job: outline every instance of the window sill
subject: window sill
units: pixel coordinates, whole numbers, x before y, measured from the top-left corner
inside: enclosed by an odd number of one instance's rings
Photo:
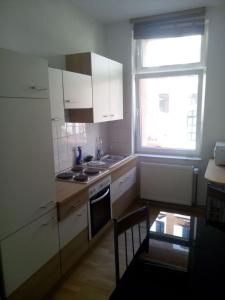
[[[202,161],[202,158],[200,157],[181,156],[171,155],[167,155],[151,154],[135,153],[136,156],[141,157],[151,158],[156,159],[160,159],[164,160],[168,159],[184,161],[193,161],[198,162]]]

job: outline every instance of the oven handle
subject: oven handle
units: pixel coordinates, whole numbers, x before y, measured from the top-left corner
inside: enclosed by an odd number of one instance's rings
[[[110,192],[109,187],[106,192],[101,196],[98,198],[94,200],[92,200],[91,199],[90,204],[93,204],[101,200],[108,195],[109,192],[109,190]]]

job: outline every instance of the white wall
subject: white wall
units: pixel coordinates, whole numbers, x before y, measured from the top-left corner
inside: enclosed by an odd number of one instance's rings
[[[131,119],[132,111],[132,70],[131,60],[132,50],[132,40],[131,27],[128,22],[123,22],[113,25],[107,25],[107,56],[112,59],[123,63],[124,97],[124,119],[119,121],[110,122],[109,125],[110,131],[111,147],[111,151],[115,153],[128,154],[132,152],[132,117]]]
[[[105,35],[103,25],[99,22],[79,9],[74,5],[72,0],[6,0],[0,1],[0,47],[43,56],[51,56],[79,52],[91,51],[103,54],[105,50]],[[62,67],[64,62],[62,57],[53,57],[50,61],[52,67]]]
[[[203,134],[202,151],[202,157],[203,161],[202,166],[202,173],[204,173],[207,165],[208,160],[213,154],[214,145],[216,141],[225,141],[225,5],[215,8],[209,8],[207,11],[207,17],[209,21],[208,51],[207,66],[206,90]],[[203,174],[200,181],[200,201],[205,199],[206,191],[206,181],[202,179]]]
[[[72,0],[0,0],[0,47],[31,54],[47,58],[51,67],[64,68],[65,64],[64,55],[71,53],[92,51],[101,54],[105,54],[105,32],[103,24],[83,12],[74,5]],[[108,145],[107,123],[101,124],[75,124],[63,123],[58,126],[57,130],[53,127],[54,152],[55,160],[55,168],[56,172],[71,166],[72,160],[72,147],[79,144],[83,146],[85,154],[95,154],[95,140],[99,135],[103,140],[103,147],[106,152]],[[80,128],[77,132],[76,128]]]
[[[209,22],[208,51],[205,107],[204,122],[201,157],[203,162],[185,160],[171,159],[150,158],[146,157],[142,160],[149,160],[157,162],[189,164],[187,165],[193,164],[199,167],[200,171],[198,189],[198,204],[205,204],[206,186],[206,181],[204,178],[204,174],[208,160],[212,155],[215,142],[220,140],[225,141],[225,6],[223,6],[207,9],[207,18]],[[131,26],[128,21],[115,24],[108,25],[107,32],[107,38],[108,54],[112,59],[116,59],[120,61],[124,64],[125,76],[125,82],[124,86],[125,92],[125,109],[132,106],[132,98],[131,94],[132,88],[131,62],[132,58],[131,53],[132,52],[130,39],[131,37]],[[121,128],[127,127],[131,128],[131,122],[126,125],[117,121],[110,125],[110,130],[112,138]],[[130,148],[131,138],[127,143],[126,151]],[[114,137],[118,143],[114,145],[120,149],[118,138]],[[130,111],[128,116],[126,117],[125,122],[131,117],[132,113]],[[130,130],[127,130],[127,135]]]

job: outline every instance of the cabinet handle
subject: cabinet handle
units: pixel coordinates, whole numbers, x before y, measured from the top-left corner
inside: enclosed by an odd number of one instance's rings
[[[114,117],[115,115],[114,114],[110,114],[110,117]]]
[[[66,103],[72,103],[72,101],[70,100],[65,100]]]
[[[76,215],[79,217],[80,217],[83,215],[81,214]]]
[[[56,220],[58,219],[56,217],[52,217],[50,220],[50,221],[45,222],[40,225],[43,226],[47,226],[53,223],[54,223],[55,219]]]
[[[109,116],[107,115],[102,115],[102,117],[106,118],[107,117]]]
[[[44,209],[48,207],[49,205],[54,203],[54,201],[51,201],[47,203],[48,204],[42,205],[40,207],[40,209]]]
[[[38,91],[47,91],[48,89],[48,88],[40,86],[31,86],[30,89]]]
[[[60,118],[51,118],[52,121],[60,121]]]

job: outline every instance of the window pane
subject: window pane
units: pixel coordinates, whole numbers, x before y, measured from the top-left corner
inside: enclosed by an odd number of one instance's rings
[[[196,150],[196,129],[197,107],[198,83],[198,75],[183,75],[181,76],[161,77],[140,79],[139,84],[140,118],[141,140],[141,147],[148,147],[174,149],[179,149]]]
[[[178,64],[182,64],[195,63],[200,62],[201,56],[201,45],[202,35],[196,35],[194,36],[188,36],[172,38],[166,38],[146,40],[142,40],[141,44],[142,54],[142,67],[153,67],[169,65]]]

